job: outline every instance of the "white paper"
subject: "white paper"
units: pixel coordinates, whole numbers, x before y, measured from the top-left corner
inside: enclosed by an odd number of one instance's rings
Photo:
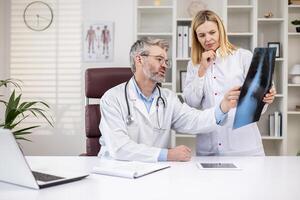
[[[157,163],[146,163],[134,161],[124,161],[106,160],[102,160],[98,165],[93,168],[92,173],[102,174],[105,175],[121,177],[126,178],[137,178],[150,173],[163,169],[170,167],[169,165]]]

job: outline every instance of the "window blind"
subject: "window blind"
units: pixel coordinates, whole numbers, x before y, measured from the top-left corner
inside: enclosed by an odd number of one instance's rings
[[[24,125],[43,124],[43,131],[38,131],[37,134],[49,134],[54,133],[71,134],[75,134],[82,131],[83,127],[83,108],[81,68],[81,34],[82,30],[81,23],[81,0],[43,0],[52,8],[54,16],[53,22],[49,28],[43,31],[33,31],[26,26],[23,19],[23,14],[25,7],[33,0],[11,0],[11,25],[10,74],[11,78],[22,80],[22,96],[24,101],[40,100],[44,101],[50,105],[49,115],[54,119],[55,128],[50,128],[42,118],[38,119],[34,117],[28,118]]]

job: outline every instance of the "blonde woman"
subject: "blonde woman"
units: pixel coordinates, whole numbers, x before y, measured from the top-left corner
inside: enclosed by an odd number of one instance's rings
[[[187,104],[198,109],[206,109],[219,104],[223,97],[226,91],[235,86],[241,86],[245,79],[251,63],[252,55],[250,51],[241,48],[237,48],[229,42],[222,22],[218,16],[212,11],[206,10],[197,13],[192,22],[192,43],[191,60],[187,67],[187,75],[183,92]],[[205,155],[212,155],[245,156],[256,155],[260,156],[265,155],[259,130],[256,123],[253,123],[238,129],[233,130],[232,128],[235,111],[233,108],[228,114],[229,124],[221,126],[215,131],[211,133],[197,135],[197,146],[196,151],[198,156]],[[276,91],[272,88],[263,100],[267,104],[272,104]]]

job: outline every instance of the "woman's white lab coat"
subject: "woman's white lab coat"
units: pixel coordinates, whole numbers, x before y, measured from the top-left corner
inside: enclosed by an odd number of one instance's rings
[[[211,65],[206,72],[205,76],[200,78],[198,75],[198,71],[199,65],[193,67],[192,62],[189,62],[187,69],[187,74],[183,93],[187,104],[198,109],[207,109],[219,104],[226,92],[234,86],[242,86],[245,79],[251,63],[252,56],[251,52],[243,49],[239,49],[233,53],[235,54],[222,58],[217,56],[216,60]],[[201,134],[197,135],[197,155],[264,155],[264,152],[260,133],[256,123],[251,124],[238,129],[232,130],[234,116],[236,109],[229,110],[228,119],[228,123],[211,132],[205,132],[208,134]]]
[[[177,131],[189,133],[193,134],[210,132],[217,128],[215,117],[215,107],[204,111],[200,111],[180,102],[175,93],[165,88],[161,88],[161,94],[166,104],[165,108],[160,100],[158,110],[156,104],[158,93],[158,88],[154,89],[155,97],[149,113],[147,111],[143,101],[138,98],[134,84],[131,78],[127,87],[128,99],[130,111],[134,119],[133,123],[129,125],[126,124],[126,119],[128,115],[128,111],[125,98],[125,83],[119,85],[106,92],[100,101],[101,121],[99,126],[102,136],[100,139],[101,149],[98,155],[100,156],[122,160],[135,160],[149,162],[156,162],[162,148],[166,148],[170,147],[170,143],[171,135],[170,130],[171,128]]]

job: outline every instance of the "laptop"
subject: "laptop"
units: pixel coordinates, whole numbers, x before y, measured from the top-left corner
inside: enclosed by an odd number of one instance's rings
[[[0,171],[0,181],[6,182],[35,189],[39,189],[57,185],[79,180],[81,180],[89,175],[85,173],[79,174],[70,173],[67,169],[66,172],[60,172],[60,174],[48,174],[41,171],[32,171],[30,168],[11,131],[3,129],[0,129],[0,156],[1,160]]]

